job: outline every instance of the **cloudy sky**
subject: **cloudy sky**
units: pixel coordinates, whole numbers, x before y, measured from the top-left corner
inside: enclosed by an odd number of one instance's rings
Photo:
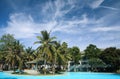
[[[100,48],[104,48],[112,46],[120,47],[120,0],[0,0],[0,37],[4,34],[8,33],[13,34],[16,39],[20,40],[22,44],[23,44],[27,47],[28,46],[33,46],[34,49],[37,46],[33,44],[36,39],[37,41],[36,36],[40,35],[40,31],[43,30],[52,31],[50,36],[56,36],[58,41],[64,42],[64,41],[68,43],[69,47],[75,46],[79,46],[80,49],[83,50],[90,44],[94,44],[98,47]]]

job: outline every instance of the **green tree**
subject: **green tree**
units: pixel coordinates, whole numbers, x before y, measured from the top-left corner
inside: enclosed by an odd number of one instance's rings
[[[22,67],[23,62],[22,61],[24,60],[21,59],[22,55],[21,53],[23,52],[23,46],[24,45],[20,44],[20,42],[16,40],[16,41],[10,44],[8,49],[9,50],[5,51],[9,53],[6,55],[6,62],[7,62],[12,65],[14,72],[15,70],[15,66],[18,66],[20,70]]]
[[[91,71],[98,71],[98,68],[102,68],[106,67],[106,65],[101,59],[97,58],[90,58],[89,60],[89,64],[91,67]],[[100,70],[99,69],[99,71],[100,71]]]
[[[29,61],[33,61],[31,60],[35,59],[35,55],[34,54],[35,50],[32,49],[32,47],[29,47],[25,49],[26,60]]]
[[[100,53],[101,55],[101,50],[99,48],[98,49],[96,45],[91,44],[84,50],[85,52],[84,58],[88,60],[88,62],[91,67],[91,71],[97,71],[98,66],[100,68],[101,67],[105,67],[105,63],[100,59],[99,60]]]
[[[71,54],[73,63],[74,61],[75,66],[74,70],[76,73],[77,69],[76,71],[77,68],[76,68],[79,63],[80,58],[81,60],[81,55],[80,51],[78,47],[75,46],[71,48]]]
[[[58,71],[62,70],[61,69],[61,65],[65,65],[66,63],[64,62],[68,62],[66,60],[67,55],[65,51],[64,44],[67,44],[65,43],[61,44],[64,46],[62,47],[60,43],[57,42],[53,45],[52,46],[53,54],[52,52],[53,56],[52,54],[53,58],[53,61],[52,59],[53,63],[53,72],[55,72],[55,65],[58,65],[57,70]],[[64,49],[64,53],[63,51]],[[58,70],[58,68],[59,68],[59,69]]]
[[[4,65],[6,63],[5,60],[7,58],[5,58],[8,53],[8,49],[10,49],[10,45],[15,41],[15,37],[14,39],[13,35],[9,34],[5,34],[1,36],[3,37],[0,38],[0,61],[5,62],[1,65]]]
[[[62,65],[64,70],[68,69],[67,68],[68,61],[70,61],[72,59],[71,56],[68,46],[66,42],[63,42],[59,48],[60,53],[63,55],[64,61],[60,61],[62,60],[58,57],[58,60],[59,66]]]
[[[46,68],[46,65],[47,61],[52,60],[52,53],[50,49],[51,45],[56,41],[54,41],[55,37],[50,37],[50,33],[49,33],[46,31],[41,31],[41,35],[43,36],[37,36],[38,41],[35,42],[35,44],[42,44],[37,48],[42,48],[42,55],[44,59],[44,64]],[[46,74],[46,72],[43,73]]]
[[[91,44],[84,50],[85,52],[85,58],[89,59],[92,58],[99,58],[99,56],[101,53],[100,49],[96,47],[96,45]]]
[[[7,53],[5,52],[8,48],[9,45],[15,41],[15,37],[14,39],[13,35],[9,34],[7,34],[3,35],[0,39],[0,53],[1,51],[2,55]]]
[[[11,43],[15,41],[16,39],[12,36],[14,35],[8,34],[4,34],[0,39],[0,45],[4,45],[2,46],[9,44],[7,43]]]
[[[108,48],[107,48],[101,53],[100,58],[109,66],[109,70],[107,71],[115,71],[119,69],[120,63],[120,49],[116,49],[115,47],[110,47]]]

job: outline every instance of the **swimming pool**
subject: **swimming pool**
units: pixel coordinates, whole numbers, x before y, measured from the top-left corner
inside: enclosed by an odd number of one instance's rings
[[[97,73],[83,72],[70,72],[66,73],[63,75],[48,76],[37,76],[23,75],[12,75],[7,73],[1,72],[0,73],[0,79],[120,79],[120,74],[105,73]]]

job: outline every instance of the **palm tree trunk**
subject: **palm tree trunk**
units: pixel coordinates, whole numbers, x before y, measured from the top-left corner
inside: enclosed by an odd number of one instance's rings
[[[8,64],[8,70],[11,70],[11,66],[12,68],[11,64]]]
[[[19,70],[22,70],[23,62],[23,60],[20,60],[19,63]]]
[[[15,63],[13,59],[12,66],[14,73],[15,71]]]
[[[44,65],[44,73],[46,76],[46,55],[45,53]]]
[[[55,67],[53,63],[52,70],[54,76],[55,73]]]

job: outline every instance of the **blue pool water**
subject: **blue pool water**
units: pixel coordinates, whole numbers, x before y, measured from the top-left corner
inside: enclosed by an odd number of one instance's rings
[[[0,73],[0,79],[120,79],[120,74],[105,73],[97,73],[83,72],[70,72],[66,73],[63,75],[48,76],[37,76],[23,75],[12,75],[7,73],[1,72]]]

